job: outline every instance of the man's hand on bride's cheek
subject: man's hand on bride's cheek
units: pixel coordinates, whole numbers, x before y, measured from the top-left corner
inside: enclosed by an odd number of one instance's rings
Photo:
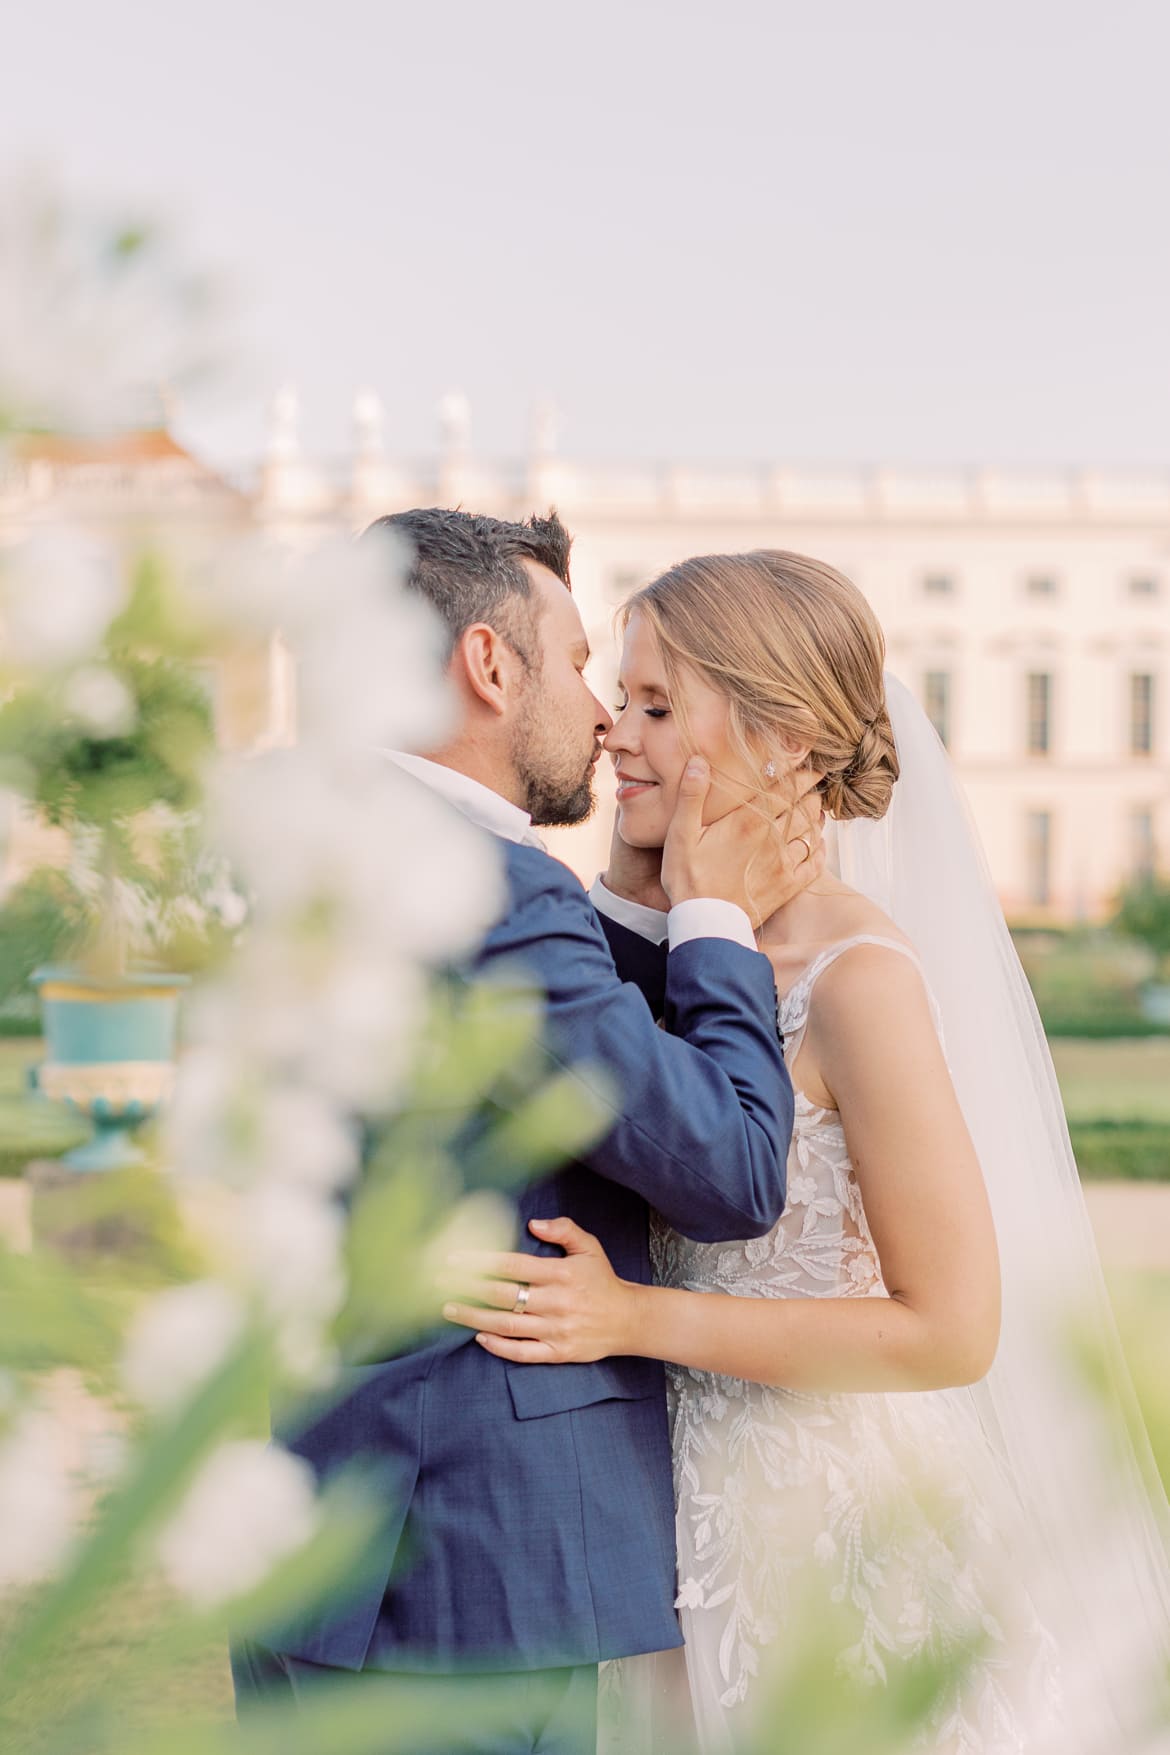
[[[824,831],[825,815],[820,788],[820,776],[807,767],[791,773],[780,784],[790,793],[791,817],[779,816],[778,821],[786,826],[781,854],[782,882],[786,883],[790,892],[783,900],[790,900],[802,892],[823,873],[825,862]]]
[[[531,1363],[589,1362],[634,1351],[634,1311],[638,1288],[617,1278],[599,1241],[567,1218],[531,1222],[529,1229],[540,1241],[558,1245],[567,1253],[561,1258],[516,1253],[458,1252],[450,1256],[439,1285],[448,1298],[442,1313],[448,1321],[477,1331],[476,1340],[488,1351],[503,1359]]]
[[[661,848],[643,848],[631,846],[623,840],[615,820],[608,866],[603,881],[611,893],[652,908],[668,912],[670,903],[661,882],[662,852]]]

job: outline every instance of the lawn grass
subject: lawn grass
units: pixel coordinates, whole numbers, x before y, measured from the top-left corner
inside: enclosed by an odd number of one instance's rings
[[[1170,1038],[1150,1038],[1142,1040],[1055,1040],[1051,1045],[1069,1123],[1096,1121],[1138,1121],[1170,1124]]]
[[[29,1090],[26,1071],[43,1059],[43,1044],[36,1037],[0,1038],[0,1176],[20,1176],[29,1159],[58,1156],[84,1139],[90,1130],[85,1120],[62,1105],[50,1102]]]

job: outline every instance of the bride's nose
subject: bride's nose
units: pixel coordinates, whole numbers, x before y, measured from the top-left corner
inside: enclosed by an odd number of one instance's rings
[[[610,729],[602,740],[602,746],[611,756],[620,753],[636,753],[637,742],[629,723],[630,717],[628,708],[617,710]]]

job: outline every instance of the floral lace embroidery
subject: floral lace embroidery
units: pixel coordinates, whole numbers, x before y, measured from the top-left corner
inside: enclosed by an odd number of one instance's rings
[[[1053,1650],[1025,1599],[1005,1603],[1001,1556],[1015,1505],[968,1391],[815,1396],[669,1367],[679,1554],[679,1606],[694,1676],[704,1672],[731,1724],[748,1699],[764,1653],[791,1616],[818,1601],[849,1625],[840,1666],[859,1677],[881,1682],[891,1661],[920,1654],[947,1655],[980,1637],[982,1653],[957,1699],[938,1709],[920,1746],[934,1751],[1002,1753],[1031,1747],[1040,1723],[1050,1723],[1057,1696]],[[885,1297],[880,1266],[839,1117],[797,1093],[786,1212],[768,1237],[737,1243],[697,1245],[655,1221],[652,1242],[656,1277],[661,1284],[746,1297]],[[867,938],[847,941],[819,957],[780,1004],[778,1019],[792,1061],[800,1047],[816,979],[850,944],[881,943],[912,957],[905,945]]]

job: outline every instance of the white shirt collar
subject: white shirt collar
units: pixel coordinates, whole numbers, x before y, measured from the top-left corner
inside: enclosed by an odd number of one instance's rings
[[[483,828],[512,842],[544,848],[544,844],[533,828],[530,815],[482,783],[458,771],[414,754],[389,750],[385,752],[396,765],[444,797],[467,818]]]

